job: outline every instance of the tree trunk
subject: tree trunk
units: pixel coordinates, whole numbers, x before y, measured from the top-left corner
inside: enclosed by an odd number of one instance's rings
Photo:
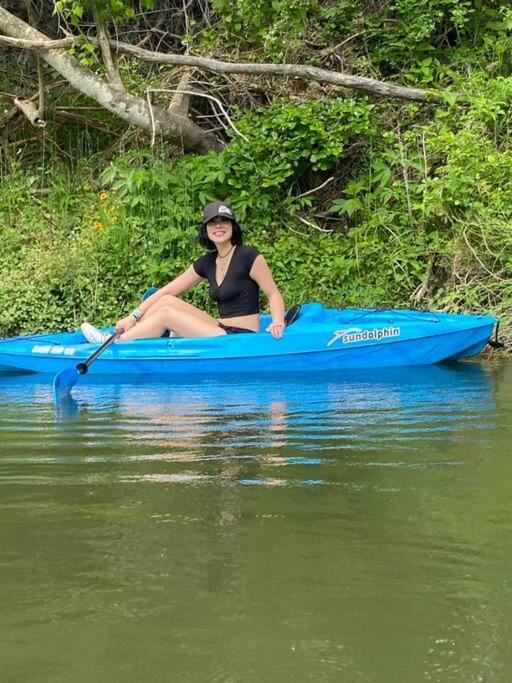
[[[219,147],[219,143],[213,135],[206,132],[184,116],[155,106],[150,107],[146,101],[116,88],[99,76],[81,65],[75,58],[61,50],[39,49],[35,51],[68,81],[75,89],[92,98],[102,106],[129,123],[148,131],[153,131],[183,146],[188,151],[206,152]],[[0,31],[10,37],[39,41],[48,40],[46,36],[23,21],[0,7]]]

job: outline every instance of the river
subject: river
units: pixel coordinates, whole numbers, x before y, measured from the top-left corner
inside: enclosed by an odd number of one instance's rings
[[[151,381],[109,383],[82,377],[74,391],[75,399],[55,413],[48,377],[0,375],[0,657],[2,683],[232,682],[253,683],[471,681],[509,682],[512,665],[512,523],[512,363],[503,361],[312,376],[205,379],[194,383]]]

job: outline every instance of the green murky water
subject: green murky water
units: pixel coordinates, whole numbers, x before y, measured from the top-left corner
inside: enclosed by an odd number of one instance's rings
[[[512,665],[512,493],[512,363],[493,365],[466,364],[309,378],[265,378],[188,383],[79,384],[75,403],[56,416],[47,379],[0,376],[0,665],[2,683],[180,681],[270,682],[335,681],[406,681],[509,682]]]

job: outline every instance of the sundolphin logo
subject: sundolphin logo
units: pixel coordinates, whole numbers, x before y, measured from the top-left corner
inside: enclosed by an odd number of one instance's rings
[[[335,331],[334,334],[333,338],[327,343],[327,347],[331,345],[339,339],[344,338],[347,334],[361,332],[361,328],[357,328],[353,327],[355,328],[347,328],[349,329]]]
[[[400,327],[377,328],[369,330],[363,330],[360,328],[355,327],[342,330],[335,331],[332,339],[327,344],[328,347],[341,338],[343,344],[370,340],[379,340],[392,337],[400,336]]]

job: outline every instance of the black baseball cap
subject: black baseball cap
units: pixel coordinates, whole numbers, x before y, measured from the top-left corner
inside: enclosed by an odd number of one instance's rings
[[[203,210],[203,224],[207,223],[217,216],[225,217],[236,223],[236,218],[235,213],[228,201],[215,200],[206,205]]]

